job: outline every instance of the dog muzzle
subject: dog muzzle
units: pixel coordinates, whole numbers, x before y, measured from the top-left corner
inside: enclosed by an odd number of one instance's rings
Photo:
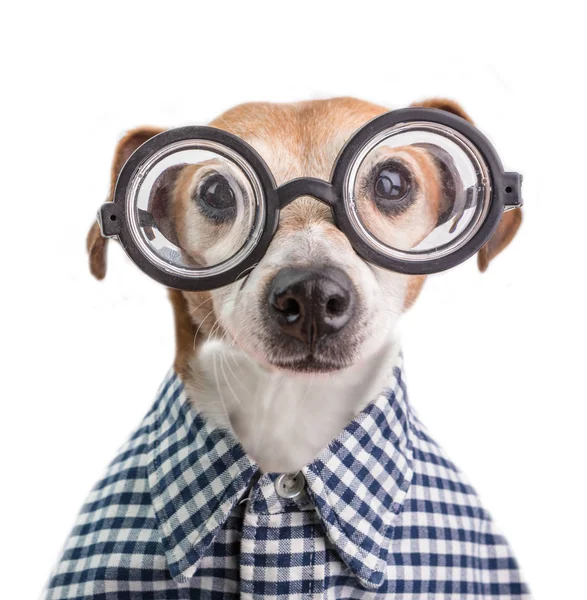
[[[207,290],[230,284],[250,271],[262,259],[279,225],[280,211],[301,196],[310,196],[330,207],[335,222],[361,257],[379,267],[407,274],[427,274],[451,268],[473,255],[490,239],[505,210],[521,207],[521,175],[504,171],[498,155],[486,137],[470,123],[447,112],[426,108],[410,108],[389,112],[367,123],[352,136],[339,154],[329,180],[298,178],[277,186],[268,166],[251,146],[234,135],[212,127],[185,127],[169,130],[148,140],[130,156],[119,175],[112,201],[101,206],[98,216],[103,236],[117,238],[133,261],[146,273],[166,286],[186,290]]]

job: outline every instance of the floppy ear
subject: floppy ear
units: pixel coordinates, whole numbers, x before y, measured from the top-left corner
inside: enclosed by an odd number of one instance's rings
[[[121,170],[127,160],[136,149],[153,136],[164,131],[164,129],[145,126],[129,131],[118,143],[115,151],[111,170],[110,189],[108,201],[112,201],[116,181]],[[91,273],[98,279],[104,279],[106,272],[106,260],[107,238],[102,237],[98,223],[96,221],[90,229],[87,238],[87,248],[89,256],[89,264]]]
[[[485,272],[491,260],[497,256],[511,241],[514,237],[522,222],[522,210],[518,208],[504,212],[500,223],[493,235],[477,254],[477,259],[478,267],[481,272]]]
[[[468,121],[473,124],[473,120],[471,118],[458,103],[452,100],[443,98],[433,98],[414,103],[410,106],[417,107],[433,108],[446,111],[456,115]]]
[[[494,258],[512,241],[522,222],[522,210],[518,208],[503,213],[502,218],[498,227],[491,238],[479,252],[477,256],[478,267],[481,272],[485,272],[490,262]],[[440,98],[435,98],[411,104],[413,106],[434,108],[446,111],[456,115],[472,123],[473,121],[460,105],[452,100]]]

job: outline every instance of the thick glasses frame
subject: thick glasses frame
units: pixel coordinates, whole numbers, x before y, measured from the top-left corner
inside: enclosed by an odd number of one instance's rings
[[[442,271],[456,266],[476,253],[489,239],[499,224],[504,210],[522,207],[521,187],[522,177],[519,173],[504,172],[500,159],[489,140],[474,126],[462,118],[441,110],[429,108],[407,108],[389,112],[375,118],[359,129],[346,143],[335,162],[330,181],[308,177],[293,179],[278,187],[269,168],[259,154],[245,141],[230,133],[209,126],[190,126],[168,130],[148,140],[131,155],[119,174],[112,201],[102,205],[97,215],[103,237],[116,237],[132,260],[149,276],[168,287],[190,291],[203,291],[225,286],[246,275],[264,256],[278,228],[281,210],[301,196],[309,196],[330,206],[337,227],[346,235],[357,254],[367,261],[382,268],[410,275],[423,275]],[[417,122],[435,124],[450,128],[465,138],[478,152],[486,168],[489,197],[483,220],[469,240],[451,252],[427,259],[411,260],[379,252],[357,229],[357,217],[349,210],[346,196],[347,177],[364,149],[381,133],[397,125]],[[128,214],[127,191],[133,184],[138,168],[154,154],[171,145],[190,140],[208,142],[226,148],[229,154],[240,157],[253,172],[262,196],[264,223],[253,244],[238,262],[230,259],[211,269],[188,273],[158,265],[156,260],[148,257],[132,229],[133,216]]]

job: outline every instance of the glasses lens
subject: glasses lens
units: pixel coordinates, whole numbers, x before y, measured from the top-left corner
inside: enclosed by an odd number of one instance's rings
[[[350,168],[345,201],[352,221],[361,237],[382,254],[410,261],[422,261],[437,258],[455,251],[466,243],[480,227],[489,206],[490,186],[487,168],[477,149],[459,133],[447,127],[427,122],[417,122],[397,125],[375,137],[359,154]]]
[[[262,229],[264,218],[264,206],[262,188],[252,168],[238,154],[216,143],[204,140],[189,140],[172,144],[155,152],[144,160],[135,171],[127,188],[126,205],[132,235],[145,256],[158,267],[173,273],[195,277],[223,272],[244,259],[254,247]]]

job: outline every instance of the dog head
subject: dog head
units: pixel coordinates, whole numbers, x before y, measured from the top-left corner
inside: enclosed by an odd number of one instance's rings
[[[337,371],[361,363],[390,341],[400,315],[414,303],[423,285],[424,276],[410,276],[377,268],[356,255],[349,241],[335,225],[330,208],[311,197],[300,197],[283,209],[277,231],[264,257],[244,278],[212,292],[169,292],[175,309],[177,344],[176,367],[182,373],[197,341],[220,336],[268,368],[298,373]],[[210,124],[235,134],[252,145],[267,163],[279,185],[297,177],[313,177],[328,180],[337,155],[350,136],[367,121],[387,111],[382,107],[353,99],[343,98],[284,105],[258,103],[236,106]],[[248,230],[234,226],[248,217],[246,210],[236,213],[236,195],[246,195],[246,184],[229,164],[211,161],[197,165],[179,165],[161,174],[153,190],[153,213],[166,237],[179,244],[195,266],[221,260],[241,245]],[[395,247],[411,248],[426,237],[447,210],[446,191],[451,186],[449,169],[423,147],[381,148],[371,155],[359,182],[358,202],[364,220],[383,242],[391,234]],[[495,234],[477,256],[481,271],[511,241],[521,223],[521,210],[506,212]],[[118,145],[113,163],[111,189],[126,159],[138,146],[161,130],[142,127],[126,135]],[[99,279],[105,275],[105,242],[95,224],[88,237],[91,270]],[[417,105],[443,109],[470,120],[457,104],[444,100],[430,100]],[[391,194],[401,194],[405,201],[382,210],[373,197],[384,198]]]

